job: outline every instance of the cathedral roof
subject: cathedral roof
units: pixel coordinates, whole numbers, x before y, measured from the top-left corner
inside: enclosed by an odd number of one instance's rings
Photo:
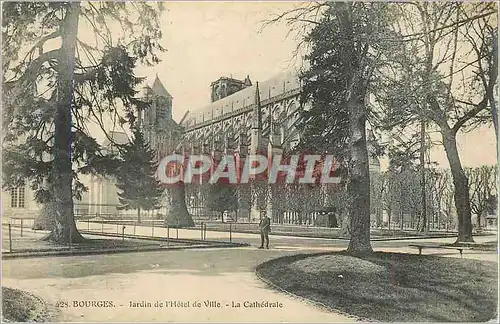
[[[204,107],[190,111],[183,123],[184,126],[190,126],[219,117],[224,114],[251,106],[255,103],[256,89],[256,85],[255,84],[228,96],[209,104]],[[270,98],[300,87],[298,74],[294,71],[287,71],[267,80],[259,82],[259,90],[260,100],[264,101]]]
[[[155,95],[162,97],[172,98],[172,96],[170,94],[166,89],[163,84],[160,80],[157,74],[154,81],[154,82],[151,88]]]

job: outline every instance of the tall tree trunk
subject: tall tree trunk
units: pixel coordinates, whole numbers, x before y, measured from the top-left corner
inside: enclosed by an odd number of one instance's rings
[[[351,237],[350,230],[349,232],[349,227],[350,217],[345,213],[341,213],[341,222],[340,227],[339,236],[343,238],[347,238],[350,239]]]
[[[375,213],[376,222],[376,226],[377,228],[382,227],[383,224],[381,223],[383,222],[382,218],[382,214],[379,206],[376,206]],[[378,205],[378,202],[377,203]]]
[[[436,218],[437,226],[436,226],[439,231],[441,228],[441,205],[440,201],[438,201],[437,206],[437,213]],[[440,199],[441,199],[441,197],[437,198]]]
[[[491,110],[492,115],[496,138],[497,143],[496,147],[497,155],[497,161],[499,161],[500,159],[500,152],[498,140],[498,135],[499,137],[498,130],[498,125],[499,119],[498,115],[497,106],[495,100],[490,100]]]
[[[454,185],[454,195],[455,205],[458,216],[458,233],[457,242],[473,242],[472,232],[471,211],[468,180],[467,177],[462,167],[457,147],[456,139],[456,135],[451,129],[442,129],[443,142],[444,146],[450,166]]]
[[[498,144],[498,125],[499,121],[498,114],[497,105],[493,95],[492,94],[489,99],[493,121],[497,142],[497,161],[500,160],[500,152]],[[493,37],[493,58],[497,57],[498,53],[498,37]],[[495,32],[495,36],[498,34],[496,33]],[[494,66],[496,65],[498,64],[494,64]]]
[[[75,50],[80,9],[80,3],[76,2],[67,4],[67,10],[62,27],[62,42],[58,64],[57,106],[54,124],[55,124],[54,164],[53,165],[53,183],[49,184],[53,187],[55,199],[54,227],[50,236],[50,240],[60,243],[80,242],[84,239],[78,231],[75,223],[74,216],[72,192],[72,179],[71,142],[71,111],[73,92],[73,78],[75,59]]]
[[[180,182],[168,188],[168,190],[170,197],[170,201],[166,218],[164,222],[164,226],[175,227],[192,227],[195,225],[193,220],[187,209],[185,198],[185,187],[184,183]]]
[[[392,212],[389,208],[389,212],[387,213],[388,217],[388,230],[392,229],[391,228],[391,216]]]
[[[419,232],[424,232],[426,228],[427,218],[427,208],[426,189],[425,166],[425,147],[426,149],[425,141],[426,129],[425,122],[422,118],[421,124],[420,137],[421,135],[420,142],[420,158],[419,156],[420,164],[421,188],[421,202],[422,204],[421,225],[418,229]]]
[[[350,160],[349,162],[350,174],[347,185],[348,196],[350,197],[349,213],[350,219],[350,231],[351,237],[347,251],[351,253],[364,253],[373,251],[370,241],[370,185],[369,162],[366,138],[366,115],[365,106],[363,100],[364,96],[357,96],[351,98],[348,102],[350,136],[349,137]]]
[[[140,225],[141,221],[141,210],[140,206],[138,206],[137,211],[137,221]]]

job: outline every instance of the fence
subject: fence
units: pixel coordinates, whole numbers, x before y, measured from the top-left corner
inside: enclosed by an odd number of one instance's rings
[[[260,220],[250,218],[251,212],[250,210],[246,210],[240,209],[233,212],[227,212],[223,214],[217,211],[213,211],[204,206],[188,206],[188,211],[192,216],[195,223],[210,222],[223,222],[246,223],[258,222]],[[329,221],[328,216],[320,212],[301,212],[287,211],[279,213],[276,209],[272,218],[273,223],[282,224],[313,226],[333,226],[333,222]]]
[[[85,220],[89,219],[93,220],[138,221],[139,218],[136,210],[121,210],[117,204],[91,204],[75,203],[75,207],[74,211],[76,220]],[[249,209],[240,209],[234,212],[228,212],[222,213],[218,211],[214,211],[205,206],[188,205],[187,208],[195,223],[200,224],[206,222],[236,222],[240,223],[251,222],[258,222],[259,220],[250,218],[251,212]],[[276,209],[272,218],[273,223],[282,224],[288,224],[310,226],[329,226],[334,227],[328,216],[316,211],[310,212],[302,212],[290,211],[278,212]],[[151,211],[143,210],[140,217],[141,222],[149,223],[155,220],[160,220],[164,219],[167,212],[166,208]]]
[[[206,224],[202,223],[191,229],[163,227],[163,221],[153,221],[146,225],[134,222],[124,223],[116,223],[104,220],[94,221],[88,219],[76,221],[77,230],[86,237],[108,242],[101,245],[107,248],[116,248],[116,241],[122,241],[124,246],[149,245],[163,246],[193,244],[203,244],[213,242],[233,242],[233,224],[224,224],[227,228],[227,232],[208,233]],[[67,250],[72,251],[85,248],[85,243],[76,244],[70,240],[67,244],[54,245],[42,240],[49,232],[45,230],[34,230],[34,218],[27,219],[15,218],[2,224],[2,253],[23,252],[38,252],[60,250]],[[90,248],[100,248],[94,246]]]
[[[198,223],[200,223],[206,221],[217,221],[221,220],[221,213],[216,211],[213,211],[206,207],[202,206],[188,206],[188,211],[192,216],[194,221]]]
[[[12,252],[16,250],[29,250],[31,249],[36,250],[37,242],[46,235],[49,233],[45,231],[34,230],[34,224],[35,218],[9,218],[7,222],[2,222],[2,252]]]
[[[136,210],[130,210],[120,209],[120,205],[116,204],[93,204],[75,203],[74,210],[75,219],[80,220],[92,219],[117,220],[117,219],[124,220],[138,220],[139,216]],[[140,217],[141,221],[144,220],[163,219],[166,212],[165,208],[154,210],[141,210]]]
[[[139,238],[187,239],[194,240],[208,240],[207,235],[207,223],[202,223],[190,228],[183,228],[164,226],[164,222],[152,220],[147,224],[124,220],[103,220],[95,221],[89,219],[77,221],[77,228],[83,232],[97,235],[102,234],[109,234],[120,235],[126,237],[130,237],[135,236]],[[210,239],[221,241],[231,241],[230,235],[220,234]],[[226,230],[232,233],[235,224],[223,224]]]

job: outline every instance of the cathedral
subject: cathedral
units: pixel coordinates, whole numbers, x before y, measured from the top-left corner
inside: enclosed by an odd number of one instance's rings
[[[147,109],[138,112],[137,121],[150,145],[157,153],[158,160],[173,152],[188,154],[208,154],[212,156],[223,154],[233,154],[241,158],[260,152],[275,155],[294,148],[300,140],[300,133],[296,127],[301,109],[308,109],[307,105],[300,105],[301,84],[297,73],[288,71],[261,82],[253,80],[248,76],[242,80],[231,77],[221,77],[210,84],[210,102],[203,107],[188,110],[180,121],[174,121],[172,116],[173,106],[173,97],[166,89],[157,75],[153,83],[143,88],[143,96],[150,103]],[[126,211],[118,210],[119,202],[114,179],[93,176],[82,179],[89,189],[84,195],[81,201],[75,201],[75,217],[117,218],[135,215],[135,211]],[[38,209],[28,188],[11,190],[4,215],[35,215]],[[227,216],[234,221],[256,222],[264,211],[274,220],[273,204],[269,198],[265,209],[256,207],[246,208],[231,213]],[[187,191],[186,198],[188,209],[195,221],[215,220],[218,216],[194,196],[198,195]],[[110,132],[111,140],[107,140],[102,144],[106,150],[113,150],[112,142],[125,143],[129,140],[124,132]],[[285,214],[285,222],[297,224],[297,212],[282,210],[280,214]],[[370,159],[370,172],[380,172],[380,162],[375,158]],[[163,208],[155,212],[151,217],[163,218],[167,210]],[[320,225],[319,218],[315,219],[312,225]]]
[[[248,75],[243,81],[230,77],[222,77],[211,83],[211,102],[203,107],[187,111],[182,119],[177,123],[172,118],[172,97],[163,85],[157,76],[152,86],[145,87],[143,92],[146,99],[151,103],[149,108],[139,113],[139,121],[146,137],[160,157],[176,150],[180,151],[201,152],[207,153],[216,150],[232,149],[246,153],[260,149],[266,150],[271,137],[279,135],[279,141],[283,148],[293,147],[299,140],[299,134],[294,126],[297,120],[301,108],[299,104],[300,85],[297,74],[286,72],[266,81],[253,83]]]
[[[184,154],[207,154],[213,157],[228,154],[243,158],[250,154],[265,152],[269,155],[278,155],[285,151],[294,149],[300,139],[300,133],[296,126],[302,109],[309,109],[307,105],[300,105],[301,84],[297,73],[288,71],[261,82],[251,80],[248,75],[243,81],[230,77],[221,77],[210,84],[210,103],[203,107],[187,111],[178,124],[172,118],[172,98],[157,76],[152,86],[145,88],[144,94],[151,103],[150,108],[140,114],[141,125],[152,146],[158,153],[159,158],[173,152]],[[248,209],[243,207],[227,216],[234,221],[238,219],[250,222],[258,221],[263,211],[272,219],[276,219],[272,203],[269,198],[265,209],[254,207]],[[190,212],[196,221],[213,220],[218,214],[210,211],[206,204],[195,198],[197,194],[188,192],[186,200]],[[380,172],[380,164],[377,158],[370,158],[370,172]],[[290,222],[296,221],[297,215],[293,212],[285,218]]]

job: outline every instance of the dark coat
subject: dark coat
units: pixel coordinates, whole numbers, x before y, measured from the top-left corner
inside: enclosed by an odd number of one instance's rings
[[[261,233],[268,234],[271,230],[271,226],[270,228],[271,222],[269,217],[268,219],[267,215],[260,220],[259,227]]]

